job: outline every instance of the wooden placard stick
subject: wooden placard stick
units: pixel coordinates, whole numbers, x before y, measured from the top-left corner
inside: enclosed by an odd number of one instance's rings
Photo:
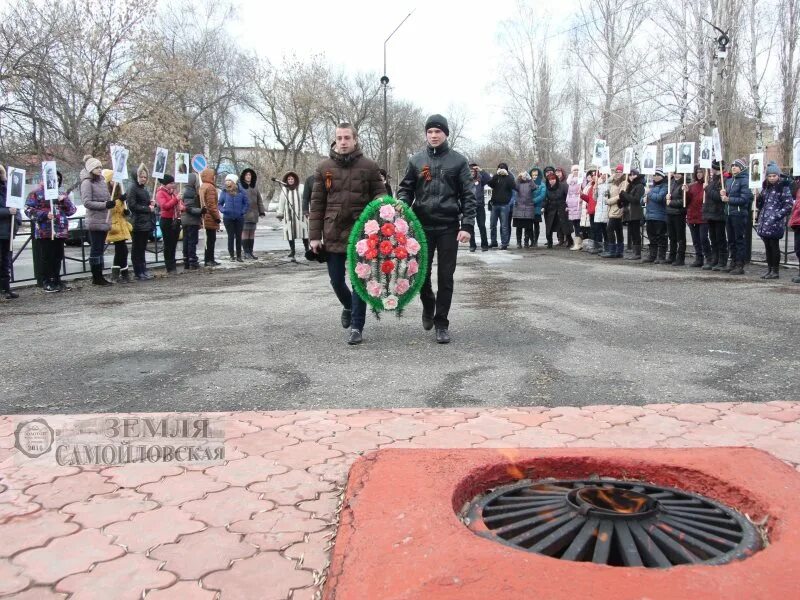
[[[112,187],[111,196],[110,196],[113,201],[116,191],[118,183],[115,181]],[[113,207],[112,209],[108,209],[106,219],[106,220],[107,225],[110,221],[111,215],[111,211],[115,209]]]
[[[12,254],[13,256],[14,229],[15,231],[15,219],[16,213],[12,213],[11,216],[11,225],[10,234],[9,247]]]
[[[54,240],[54,223],[56,215],[55,216],[53,200],[52,199],[48,202],[50,202],[50,213],[52,217],[52,218],[50,222],[51,234],[51,241]]]

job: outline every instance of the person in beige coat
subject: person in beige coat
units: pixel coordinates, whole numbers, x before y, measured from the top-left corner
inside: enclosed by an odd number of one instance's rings
[[[599,254],[603,258],[622,258],[624,249],[623,227],[622,222],[624,211],[620,201],[620,193],[627,188],[627,184],[626,177],[623,172],[623,165],[619,164],[616,168],[609,185],[609,197],[605,200],[609,208],[608,213],[608,223],[607,227],[609,246],[608,251]]]

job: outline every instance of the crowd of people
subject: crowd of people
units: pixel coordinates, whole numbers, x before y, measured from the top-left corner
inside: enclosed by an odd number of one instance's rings
[[[623,165],[618,165],[611,176],[591,169],[582,177],[578,164],[572,167],[568,176],[561,167],[534,167],[513,177],[506,163],[500,163],[492,176],[484,172],[476,162],[470,164],[474,193],[478,201],[477,224],[483,252],[492,248],[509,249],[512,225],[516,230],[517,248],[538,247],[540,223],[545,222],[545,242],[548,249],[560,246],[610,259],[615,258],[680,267],[685,265],[688,226],[694,251],[693,268],[742,275],[748,259],[747,237],[751,211],[755,209],[755,231],[764,242],[767,264],[763,279],[779,279],[781,258],[780,242],[787,233],[787,226],[794,231],[794,251],[800,260],[800,182],[784,175],[774,162],[768,164],[760,190],[755,195],[750,188],[747,161],[739,159],[733,162],[729,172],[723,172],[721,163],[714,161],[709,173],[697,166],[690,178],[680,173],[667,174],[657,168],[651,182],[635,168],[625,175]],[[485,189],[491,189],[491,198],[488,202],[489,236],[485,224]],[[477,251],[477,240],[470,241],[470,251]],[[643,230],[647,239],[647,247],[643,249]],[[800,284],[800,274],[791,280]]]
[[[781,242],[789,227],[794,231],[794,251],[800,260],[800,186],[770,162],[759,192],[750,189],[747,161],[739,158],[726,173],[716,160],[709,171],[696,167],[690,177],[657,169],[650,181],[634,167],[627,175],[619,164],[611,175],[592,170],[583,175],[575,164],[568,173],[561,167],[534,167],[516,174],[502,161],[491,175],[474,162],[468,164],[463,191],[446,177],[442,181],[452,185],[452,211],[466,227],[458,228],[449,217],[444,231],[440,226],[441,215],[427,216],[432,252],[439,250],[439,297],[427,285],[422,292],[425,329],[436,326],[438,337],[446,338],[457,241],[468,242],[473,253],[479,245],[472,226],[479,230],[481,251],[509,249],[512,228],[516,229],[516,248],[537,248],[543,223],[546,248],[563,247],[608,259],[623,258],[632,261],[680,267],[685,265],[688,227],[695,255],[690,267],[741,276],[748,261],[747,238],[751,211],[755,211],[755,230],[764,242],[767,264],[763,279],[780,278]],[[151,184],[148,168],[140,164],[124,193],[98,158],[86,155],[80,177],[80,190],[90,245],[89,261],[93,284],[103,286],[153,278],[146,261],[147,244],[158,224],[167,275],[177,273],[177,244],[182,237],[184,271],[198,270],[199,231],[203,228],[203,264],[207,267],[219,266],[215,256],[216,233],[224,226],[230,261],[258,260],[254,253],[255,229],[266,210],[254,169],[227,175],[221,192],[216,186],[216,172],[209,168],[188,176],[188,182],[178,186],[170,174]],[[277,216],[294,261],[296,240],[301,240],[308,258],[315,258],[324,237],[332,287],[343,306],[342,323],[362,334],[365,306],[345,284],[346,227],[323,236],[320,207],[314,208],[314,196],[331,191],[330,175],[362,156],[353,127],[343,124],[350,141],[332,146],[330,164],[323,163],[303,182],[294,170],[277,179]],[[28,195],[24,212],[31,221],[40,254],[45,293],[68,290],[61,273],[70,220],[77,208],[58,173],[59,198],[47,201],[42,183]],[[0,166],[0,292],[6,300],[19,297],[11,288],[11,220],[19,227],[21,217],[13,207],[6,207],[6,172]],[[434,114],[425,127],[438,133],[416,161],[438,160],[435,149],[459,163],[449,170],[461,169],[461,156],[447,148],[446,118]],[[386,173],[370,160],[367,177],[375,179],[369,190],[358,190],[357,200],[345,198],[352,211],[377,195],[392,194]],[[429,208],[416,197],[413,160],[396,196],[423,216]],[[104,277],[104,257],[108,245],[114,248],[110,281]],[[427,188],[418,190],[423,197],[431,194]],[[791,280],[800,284],[800,274]]]

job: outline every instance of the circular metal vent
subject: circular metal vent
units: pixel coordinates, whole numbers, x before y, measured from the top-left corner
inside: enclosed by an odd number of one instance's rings
[[[675,489],[659,487],[644,482],[598,479],[594,480],[532,482],[527,480],[498,488],[476,499],[469,507],[465,522],[477,534],[513,547],[565,560],[590,562],[615,566],[669,567],[682,564],[722,564],[749,556],[761,548],[761,533],[751,522],[736,511],[704,497]]]

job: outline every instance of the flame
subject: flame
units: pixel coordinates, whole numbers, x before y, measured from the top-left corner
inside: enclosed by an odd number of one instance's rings
[[[517,480],[521,480],[526,478],[524,471],[516,464],[518,459],[519,452],[514,449],[498,449],[498,452],[511,463],[511,464],[506,467],[506,471],[510,478]]]
[[[587,488],[580,493],[581,498],[588,503],[598,508],[612,511],[623,514],[634,514],[640,512],[646,505],[648,500],[646,496],[633,492],[616,488]]]

